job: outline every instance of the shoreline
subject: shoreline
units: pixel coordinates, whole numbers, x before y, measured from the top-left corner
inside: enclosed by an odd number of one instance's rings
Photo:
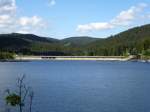
[[[43,61],[41,60],[46,61],[57,60],[72,61],[70,60],[75,61],[137,61],[146,62],[150,62],[150,60],[134,59],[134,56],[124,57],[126,56],[17,56],[15,60],[26,61]]]
[[[133,61],[146,62],[150,62],[150,59],[146,60],[142,59],[136,59],[132,56],[127,57],[123,56],[16,56],[15,59],[10,59],[0,60],[0,62],[23,62],[38,61]]]
[[[87,60],[91,61],[89,60],[93,61],[92,60],[98,61],[96,60],[103,61],[126,61],[130,60],[130,58],[126,58],[122,56],[115,56],[117,57],[113,56],[107,56],[109,57],[101,56],[18,56],[14,59],[17,60],[21,60],[22,61],[27,60],[31,61],[34,60],[32,61],[36,60],[34,61],[38,60],[36,61],[41,60],[41,61],[44,60],[69,60],[67,61],[72,60],[82,60],[80,61],[84,60],[87,61],[85,60],[89,61]]]

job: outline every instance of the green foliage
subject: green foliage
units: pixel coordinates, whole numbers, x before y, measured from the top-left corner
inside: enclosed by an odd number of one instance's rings
[[[150,49],[146,50],[144,52],[145,57],[146,56],[150,56]]]
[[[97,40],[100,40],[97,38],[90,37],[86,36],[82,36],[84,37],[74,37],[66,38],[62,40],[61,39],[61,43],[65,46],[70,47],[71,46],[75,47],[82,46],[82,47]]]
[[[150,25],[143,25],[145,26],[138,27],[131,29],[128,30],[119,34],[115,35],[105,39],[96,41],[96,42],[91,43],[88,45],[88,49],[92,49],[93,52],[95,52],[95,55],[102,55],[106,56],[111,55],[125,55],[127,49],[129,54],[134,55],[141,54],[143,50],[146,51],[149,49],[150,49]]]
[[[12,53],[4,52],[0,52],[0,59],[4,60],[7,59],[14,59],[14,55]]]
[[[8,97],[7,95],[5,99],[7,104],[11,105],[12,106],[16,106],[20,104],[21,102],[21,97],[18,95],[14,93],[11,94],[8,95]]]
[[[126,50],[123,54],[123,56],[128,57],[130,54],[128,49],[126,49]]]

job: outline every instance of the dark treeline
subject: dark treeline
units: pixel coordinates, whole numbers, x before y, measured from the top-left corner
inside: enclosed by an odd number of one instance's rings
[[[120,56],[125,55],[123,56],[132,55],[140,55],[138,54],[145,55],[150,55],[150,25],[145,25],[143,26],[134,28],[110,37],[103,39],[94,38],[88,37],[73,37],[61,40],[59,40],[51,38],[41,37],[30,34],[15,34],[17,33],[9,34],[4,34],[0,35],[0,51],[3,52],[7,52],[19,54],[28,55],[59,55],[57,56],[66,55],[75,55],[96,56]]]

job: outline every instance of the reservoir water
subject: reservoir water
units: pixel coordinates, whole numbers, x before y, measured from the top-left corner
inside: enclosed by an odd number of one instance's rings
[[[0,109],[4,109],[4,91],[8,88],[12,88],[16,87],[16,79],[22,74],[26,74],[26,84],[32,87],[34,91],[35,95],[33,104],[34,108],[33,111],[36,112],[150,112],[150,63],[134,62],[128,62],[106,61],[35,61],[31,62],[6,62],[4,63],[0,62]]]

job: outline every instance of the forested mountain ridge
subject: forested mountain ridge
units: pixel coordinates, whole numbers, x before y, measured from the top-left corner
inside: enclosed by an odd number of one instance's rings
[[[38,36],[31,34],[20,34],[16,33],[8,34],[1,34],[0,37],[0,50],[3,52],[11,52],[32,55],[87,55],[94,56],[92,55],[110,56],[114,55],[115,56],[125,55],[134,54],[146,54],[150,55],[150,24],[149,24],[138,27],[136,27],[120,33],[116,35],[108,37],[109,38],[94,38],[86,36],[82,37],[72,37],[60,40],[58,39],[43,37]]]
[[[88,45],[87,46],[88,49],[93,49],[90,51],[96,54],[94,55],[122,55],[127,52],[129,52],[131,54],[135,54],[140,53],[144,50],[146,50],[150,49],[150,24],[142,26],[139,27],[136,27],[120,33],[116,35],[108,37],[108,38],[91,43]]]
[[[51,43],[60,41],[57,39],[46,37],[42,37],[32,34],[22,34],[16,33],[12,33],[10,34],[0,34],[0,38],[14,38],[23,39],[27,41],[34,42],[46,42],[50,43],[51,41]]]
[[[25,34],[14,33],[10,34],[0,34],[0,50],[4,52],[11,52],[27,54],[33,54],[30,52],[35,51],[41,52],[43,50],[45,51],[55,47],[55,48],[59,47],[59,40],[57,39],[45,37],[42,37],[31,34]],[[54,50],[55,52],[55,49]]]
[[[46,37],[42,37],[31,34],[25,34],[13,33],[11,34],[0,34],[0,49],[1,51],[12,52],[27,54],[32,54],[34,51],[35,54],[39,54],[40,55],[41,53],[45,55],[45,54],[50,55],[51,55],[51,52],[55,54],[54,52],[57,52],[56,55],[63,54],[62,52],[65,52],[65,54],[70,55],[73,55],[69,52],[76,52],[81,46],[89,44],[91,42],[95,42],[93,41],[98,40],[98,38],[86,37],[72,37],[60,40],[58,39],[50,38]],[[35,53],[36,52],[40,52],[39,53]]]
[[[103,40],[96,41],[95,43],[91,43],[91,44],[98,45],[103,45],[98,43],[100,42],[104,42],[104,44],[108,44],[108,42],[112,42],[115,41],[122,44],[125,43],[130,43],[128,44],[133,43],[140,41],[139,42],[142,40],[149,39],[150,37],[150,25],[143,25],[145,26],[137,27],[133,28],[126,31],[125,31],[113,36],[111,36]]]

